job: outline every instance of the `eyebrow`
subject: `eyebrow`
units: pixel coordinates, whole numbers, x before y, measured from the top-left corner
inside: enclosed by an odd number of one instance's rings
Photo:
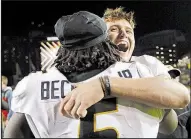
[[[133,29],[127,26],[125,26],[125,29],[127,29],[131,31],[133,31]],[[118,27],[118,28],[122,27],[118,25],[113,24],[115,25],[110,26],[110,28],[114,26]]]

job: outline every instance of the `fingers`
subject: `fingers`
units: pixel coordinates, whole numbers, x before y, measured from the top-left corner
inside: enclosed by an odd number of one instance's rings
[[[62,115],[72,117],[78,119],[79,117],[76,113],[77,109],[79,108],[80,104],[80,100],[79,102],[77,101],[76,100],[76,96],[77,98],[76,93],[78,93],[73,91],[73,93],[69,93],[61,102],[60,107],[60,111]]]
[[[77,111],[77,115],[79,115],[79,117],[84,118],[87,114],[87,108],[89,107],[88,104],[86,104],[82,103],[78,109]]]
[[[71,98],[69,99],[64,107],[65,112],[69,115],[72,116],[71,113],[71,111],[73,107],[75,104],[75,99],[73,97],[69,97]]]
[[[74,106],[72,110],[71,111],[72,118],[73,117],[77,119],[79,119],[80,118],[78,114],[77,116],[77,111],[80,105],[80,102],[78,101],[76,101]]]
[[[81,96],[75,88],[74,91],[73,89],[71,94],[71,92],[63,99],[61,101],[59,109],[60,113],[64,116],[67,116],[72,117],[78,119],[81,117],[82,118],[86,116],[87,114],[87,108],[89,108],[90,107],[92,103],[88,103],[90,102],[86,100],[88,99],[83,99],[85,98]]]
[[[61,100],[61,103],[59,108],[59,112],[63,115],[65,115],[65,111],[64,108],[66,104],[70,98],[71,94],[68,94],[65,98]]]
[[[61,103],[60,108],[60,112],[65,116],[67,115],[76,119],[83,118],[87,115],[87,111],[86,109],[90,106],[87,104],[82,103],[81,105],[80,101],[75,101],[74,97],[70,96],[65,97],[64,99]]]

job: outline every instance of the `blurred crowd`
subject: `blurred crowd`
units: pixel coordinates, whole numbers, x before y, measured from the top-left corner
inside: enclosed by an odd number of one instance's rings
[[[8,85],[8,78],[5,76],[0,77],[3,79],[1,79],[2,83],[2,93],[1,91],[2,101],[1,99],[2,103],[2,109],[1,107],[2,116],[1,128],[2,130],[1,134],[2,132],[2,135],[5,128],[13,113],[13,111],[11,109],[11,102],[13,90],[12,89],[10,86],[6,86]]]

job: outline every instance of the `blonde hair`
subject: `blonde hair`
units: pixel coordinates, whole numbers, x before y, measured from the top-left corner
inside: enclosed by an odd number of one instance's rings
[[[8,84],[8,78],[6,76],[2,76],[2,83],[6,85]]]
[[[124,19],[128,21],[132,27],[134,29],[136,25],[134,17],[134,13],[133,11],[127,12],[124,11],[124,7],[120,7],[113,9],[107,8],[104,13],[103,17],[106,22],[112,22],[112,21]]]

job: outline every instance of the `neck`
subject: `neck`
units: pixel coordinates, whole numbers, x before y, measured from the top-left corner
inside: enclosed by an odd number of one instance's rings
[[[126,56],[122,56],[122,60],[121,61],[129,62],[131,58],[132,57]]]
[[[122,61],[129,62],[130,60],[131,56],[128,55],[128,53],[122,52],[120,50],[120,55],[122,59]]]

